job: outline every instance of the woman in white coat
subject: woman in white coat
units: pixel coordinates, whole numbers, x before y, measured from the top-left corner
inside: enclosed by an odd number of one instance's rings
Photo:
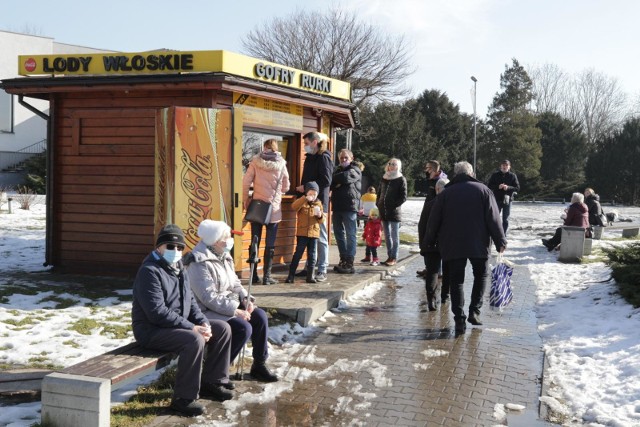
[[[277,282],[271,275],[278,225],[282,219],[281,203],[282,195],[288,191],[290,187],[289,175],[286,166],[286,162],[278,151],[278,142],[274,139],[267,139],[263,145],[263,151],[252,159],[243,178],[243,209],[247,208],[250,201],[249,192],[253,186],[253,198],[272,203],[272,213],[270,223],[266,225],[266,239],[264,252],[263,285],[276,284]],[[252,221],[251,226],[252,242],[254,237],[258,235],[258,247],[260,243],[263,225]],[[256,271],[253,276],[254,283],[260,282]]]
[[[206,219],[201,222],[198,229],[198,235],[202,240],[182,260],[186,266],[192,291],[203,314],[209,319],[218,319],[227,321],[231,327],[231,348],[230,363],[234,360],[250,337],[253,348],[253,362],[250,373],[255,379],[266,382],[278,381],[277,376],[271,373],[265,364],[268,357],[268,319],[264,310],[255,306],[253,297],[248,298],[248,294],[235,273],[234,262],[229,252],[234,246],[230,228],[225,222]]]

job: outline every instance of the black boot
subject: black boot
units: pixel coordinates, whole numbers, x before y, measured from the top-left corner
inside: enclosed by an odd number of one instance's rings
[[[258,276],[258,267],[256,264],[252,264],[254,265],[250,268],[253,268],[253,281],[250,283],[260,283],[260,276]]]
[[[309,267],[307,271],[306,280],[307,283],[317,283],[316,279],[315,278],[315,273],[314,264],[311,264],[307,267]]]
[[[334,266],[333,269],[336,272],[340,272],[340,270],[344,268],[345,258],[344,256],[340,255],[340,260],[338,264],[339,265]]]
[[[263,382],[277,382],[278,378],[275,374],[271,373],[269,369],[266,366],[264,361],[258,361],[254,360],[250,371],[250,375],[257,380]]]
[[[273,247],[269,247],[265,249],[264,259],[263,276],[262,285],[269,285],[276,284],[279,282],[271,277],[271,273],[275,248]]]
[[[347,257],[349,256],[345,257],[342,266],[338,268],[337,272],[340,274],[353,274],[355,273],[354,264],[354,257]]]

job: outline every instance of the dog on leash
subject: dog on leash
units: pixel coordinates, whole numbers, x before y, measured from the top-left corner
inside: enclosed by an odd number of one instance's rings
[[[612,211],[605,213],[605,215],[607,219],[607,224],[608,226],[612,226],[614,221],[615,222],[618,219],[619,215],[617,211],[613,210]]]

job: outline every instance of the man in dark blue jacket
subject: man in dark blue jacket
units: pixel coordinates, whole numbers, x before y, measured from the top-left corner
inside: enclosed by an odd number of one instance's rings
[[[510,215],[511,204],[513,200],[514,194],[520,191],[520,187],[517,175],[510,170],[511,164],[509,160],[503,160],[498,170],[492,174],[487,185],[492,191],[495,197],[498,208],[502,216],[502,222],[504,234],[506,235],[509,224],[508,220]]]
[[[479,318],[489,273],[488,261],[491,239],[500,254],[505,250],[507,243],[501,223],[496,202],[491,190],[473,177],[473,167],[465,161],[454,164],[454,177],[435,200],[427,224],[426,247],[438,247],[444,264],[449,276],[451,299],[451,308],[454,315],[456,336],[466,331],[466,316],[464,310],[464,293],[463,286],[467,258],[472,265],[474,280],[469,308],[469,323],[476,325],[483,325]]]
[[[228,400],[233,396],[229,390],[235,387],[228,380],[229,363],[231,344],[231,329],[225,321],[209,321],[201,312],[191,292],[188,276],[185,271],[181,259],[185,244],[183,232],[178,226],[171,224],[162,228],[157,238],[156,249],[149,254],[138,271],[133,285],[132,326],[136,340],[142,347],[178,353],[178,366],[171,408],[186,415],[195,416],[204,413],[204,407],[195,401],[199,394],[219,401]],[[205,348],[208,355],[205,359]]]
[[[301,181],[301,185],[295,188],[300,194],[304,194],[304,188],[305,184],[312,181],[316,182],[319,187],[318,200],[322,202],[324,212],[327,213],[329,208],[329,193],[334,168],[331,152],[327,149],[328,145],[328,136],[318,132],[309,132],[303,136],[304,149],[306,153]],[[316,264],[318,271],[315,277],[316,281],[321,282],[326,281],[327,277],[326,275],[328,266],[328,251],[329,245],[328,239],[327,224],[324,222],[320,224],[320,236],[317,243],[317,260]],[[298,274],[305,277],[308,273],[304,270]]]

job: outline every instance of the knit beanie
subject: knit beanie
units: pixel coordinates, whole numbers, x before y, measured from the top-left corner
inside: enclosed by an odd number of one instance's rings
[[[157,237],[156,244],[156,248],[164,244],[177,244],[185,246],[184,235],[182,231],[177,225],[173,224],[168,224],[161,229]]]
[[[207,219],[204,219],[199,225],[197,234],[207,246],[211,246],[218,242],[225,233],[230,233],[230,228],[225,222]]]
[[[318,184],[314,181],[310,181],[305,184],[304,187],[305,194],[310,190],[314,190],[317,192],[319,192],[319,188]]]

